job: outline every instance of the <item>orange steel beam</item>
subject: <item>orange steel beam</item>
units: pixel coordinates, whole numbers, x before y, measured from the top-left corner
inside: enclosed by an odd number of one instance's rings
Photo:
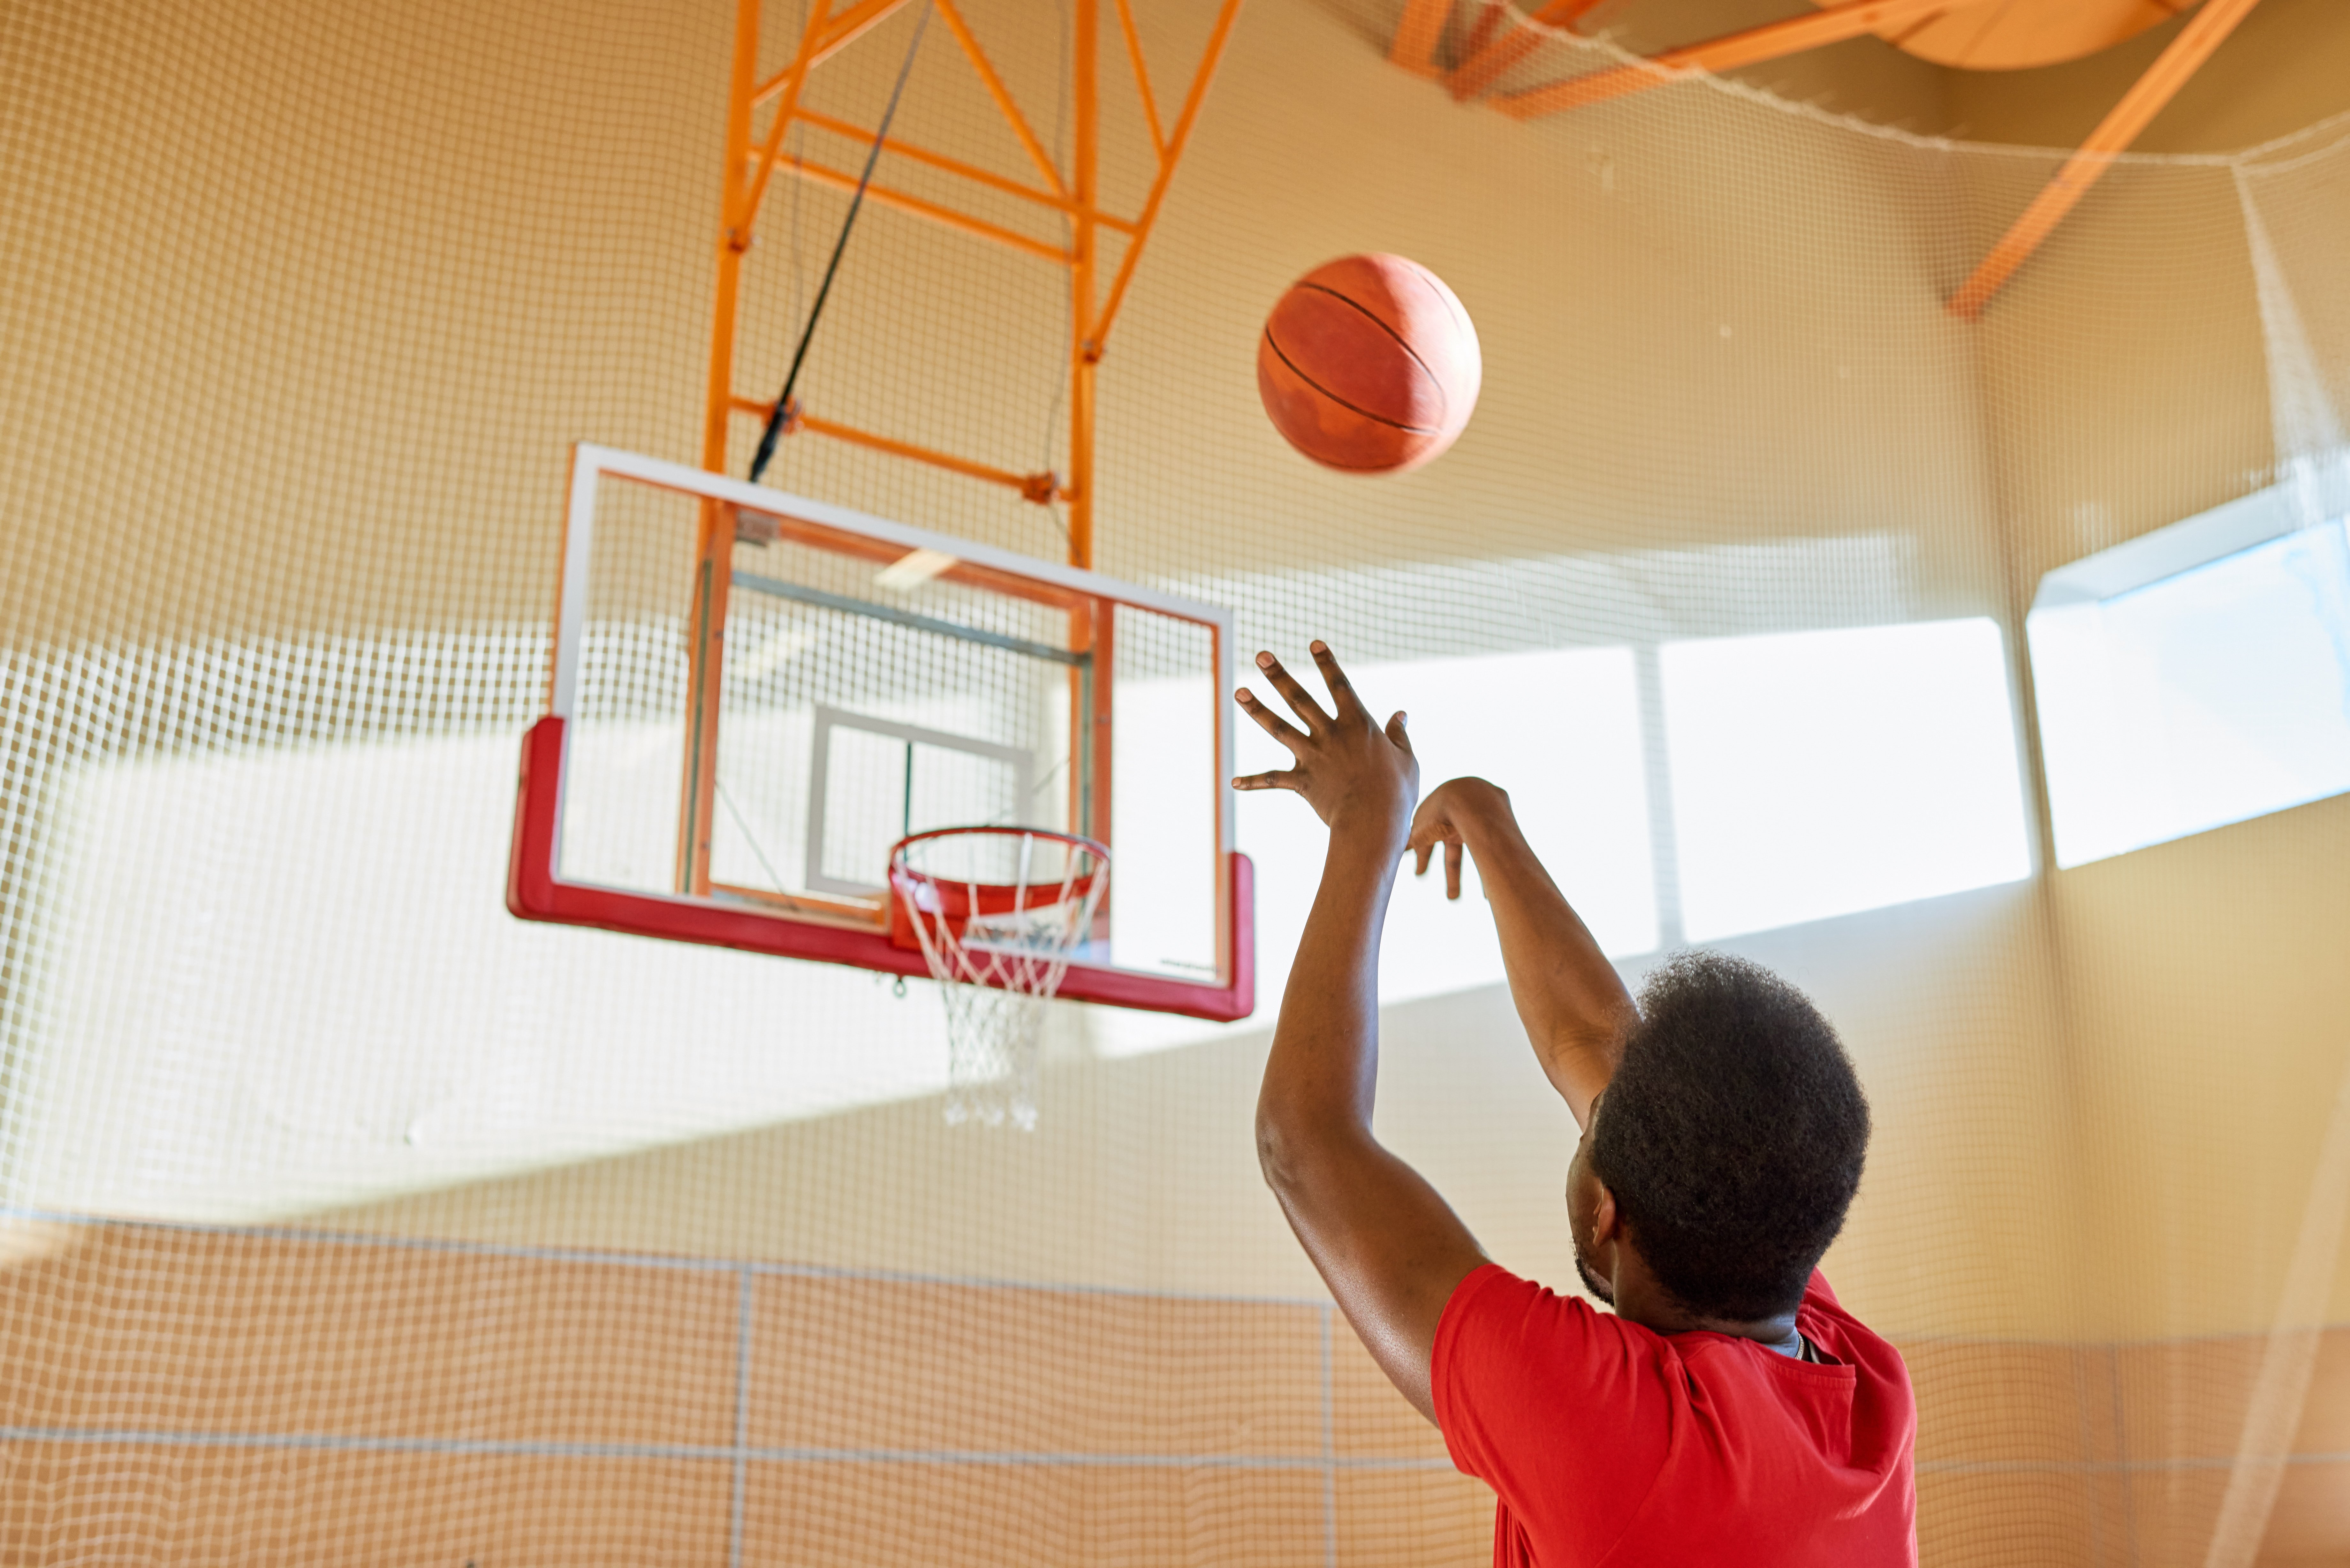
[[[863,0],[830,23],[811,57],[810,65],[818,63],[843,49],[906,5],[909,0]]]
[[[902,457],[1019,491],[1028,499],[1043,504],[1058,498],[1056,480],[1050,472],[1020,474],[801,412],[791,417],[793,428]],[[729,400],[732,410],[765,420],[772,412],[775,404],[736,396]]]
[[[1463,53],[1464,62],[1481,53],[1503,22],[1514,15],[1514,8],[1508,0],[1482,0],[1482,8],[1464,43]]]
[[[1846,4],[1659,54],[1653,57],[1494,99],[1494,106],[1514,119],[1526,119],[1610,99],[1663,85],[1691,70],[1720,71],[1773,59],[1945,12],[1998,0],[1852,0]]]
[[[774,172],[845,191],[858,188],[852,176],[783,151],[793,123],[810,125],[1061,213],[1069,227],[1065,249],[883,184],[864,187],[869,200],[1069,268],[1069,477],[1014,472],[787,409],[785,431],[813,433],[1014,490],[1033,503],[1066,502],[1070,561],[1089,568],[1094,557],[1097,372],[1105,337],[1124,297],[1229,36],[1241,0],[1222,0],[1208,45],[1171,130],[1161,121],[1131,0],[1114,0],[1155,156],[1154,178],[1143,209],[1132,221],[1105,213],[1099,202],[1099,0],[1074,0],[1072,169],[1066,180],[1045,151],[953,1],[931,0],[1044,181],[1041,189],[930,150],[887,139],[803,107],[800,99],[813,67],[896,11],[906,0],[862,0],[834,15],[835,0],[813,0],[790,67],[763,85],[756,74],[761,0],[738,0],[702,464],[711,472],[725,472],[732,416],[771,417],[775,405],[733,395],[732,388],[742,264]],[[677,857],[679,891],[707,896],[714,887],[752,898],[773,898],[806,917],[870,920],[870,912],[712,882],[711,870],[723,648],[738,518],[736,508],[705,501],[700,514],[689,625],[689,704]],[[1115,643],[1114,605],[957,562],[942,577],[982,584],[1066,610],[1074,646],[1091,654],[1090,670],[1070,671],[1071,733],[1092,764],[1071,777],[1071,821],[1105,838],[1109,831],[1111,671]],[[1102,229],[1129,236],[1107,296],[1097,303]],[[780,517],[780,536],[815,539],[826,531],[806,520]],[[849,553],[891,556],[877,540],[851,541]],[[754,136],[755,114],[780,97],[764,136]]]
[[[786,512],[762,514],[758,507],[724,507],[740,519],[746,514],[762,515],[775,529],[775,537],[815,546],[833,553],[886,566],[902,559],[907,550],[868,535],[849,534]],[[936,580],[981,587],[990,592],[1071,612],[1098,601],[1096,596],[958,559],[937,575]]]
[[[1098,25],[1097,0],[1074,0],[1073,95],[1076,141],[1072,193],[1079,205],[1071,221],[1070,467],[1068,530],[1071,565],[1089,570],[1093,562],[1095,393],[1095,369],[1099,358],[1093,323],[1097,253],[1097,225],[1092,215],[1098,204]],[[1073,713],[1073,723],[1083,723],[1083,715]],[[1128,246],[1140,243],[1139,234]]]
[[[1096,598],[1072,611],[1069,626],[1072,650],[1087,656],[1087,666],[1070,670],[1072,720],[1079,727],[1074,733],[1083,765],[1071,771],[1070,820],[1083,825],[1081,831],[1106,843],[1113,842],[1114,701],[1117,652],[1115,601]],[[1107,925],[1097,929],[1097,936],[1107,936]]]
[[[682,768],[675,871],[679,892],[706,894],[715,786],[717,721],[722,690],[723,634],[726,618],[734,521],[725,508],[706,501],[699,510],[687,630],[688,712]],[[749,158],[762,0],[737,0],[719,231],[712,348],[703,422],[702,467],[712,473],[725,472],[742,262],[750,244],[749,225],[756,207],[743,170]],[[798,53],[803,60],[829,8],[829,0],[813,0]],[[805,69],[794,75],[794,93]]]
[[[1094,322],[1097,254],[1097,231],[1090,213],[1098,206],[1098,0],[1074,0],[1073,88],[1075,129],[1072,191],[1081,206],[1071,221],[1069,496],[1067,523],[1071,565],[1088,569],[1094,565],[1096,369],[1100,357]],[[1072,767],[1067,780],[1069,821],[1093,836],[1089,771],[1096,755],[1090,676],[1107,684],[1111,672],[1096,659],[1067,672]],[[1068,623],[1072,648],[1094,654],[1097,617],[1088,609],[1073,613]]]
[[[895,138],[884,138],[882,144],[887,151],[971,180],[1015,197],[1073,213],[1076,204],[1066,196],[1054,194]],[[796,111],[796,119],[869,146],[873,139],[871,132],[842,120],[803,108]],[[1108,227],[1130,234],[1137,228],[1133,221],[1097,212],[1097,221]]]
[[[1060,173],[1030,127],[952,0],[932,0],[996,105],[1051,189],[1063,196],[1069,193]],[[1091,198],[1082,198],[1090,205]]]
[[[785,73],[783,101],[775,114],[767,135],[762,144],[742,210],[729,232],[737,248],[746,250],[788,128],[793,121],[807,75],[816,63],[816,43],[829,12],[829,0],[817,0],[809,8],[793,67]],[[744,106],[745,118],[756,109],[752,103]],[[728,177],[734,178],[735,166],[730,164]]]
[[[831,35],[817,36],[805,53],[806,66],[811,67],[831,57],[905,4],[908,0],[868,0],[854,11],[842,16]],[[795,56],[794,63],[755,88],[751,101],[754,109],[790,88],[795,73],[802,70],[801,57]]]
[[[1510,69],[1536,50],[1546,40],[1547,31],[1564,30],[1599,4],[1602,0],[1552,0],[1526,16],[1523,24],[1503,27],[1511,9],[1504,0],[1492,0],[1478,23],[1462,64],[1446,78],[1446,85],[1457,100],[1478,96]]]
[[[1241,0],[1222,0],[1206,48],[1173,126],[1162,121],[1131,0],[1114,0],[1156,159],[1155,175],[1142,211],[1132,220],[1104,212],[1099,204],[1099,0],[1076,0],[1073,59],[1074,157],[1066,181],[1016,104],[953,0],[931,0],[1044,181],[1042,189],[913,144],[882,138],[882,149],[1064,214],[1071,231],[1065,249],[889,185],[868,184],[868,200],[1071,269],[1069,477],[1017,473],[829,421],[797,415],[787,425],[1013,488],[1035,502],[1066,501],[1071,561],[1083,567],[1092,565],[1097,365],[1229,37]],[[789,67],[762,84],[755,77],[757,0],[738,0],[737,53],[730,119],[726,226],[704,462],[713,472],[724,470],[726,419],[734,411],[767,413],[772,405],[733,396],[731,376],[740,261],[774,173],[848,192],[858,185],[852,175],[783,151],[791,123],[810,124],[871,147],[874,133],[802,107],[800,97],[814,67],[899,9],[908,0],[860,0],[836,12],[836,0],[815,0]],[[715,581],[732,544],[732,531],[707,523],[698,554]],[[706,885],[711,784],[689,763],[689,774],[700,777],[701,802],[687,808],[703,838],[696,875]],[[1106,229],[1129,237],[1106,296],[1100,289],[1100,234]],[[688,651],[692,659],[706,651],[712,679],[724,605],[715,602],[706,639]],[[752,137],[752,115],[780,96],[764,137]]]
[[[865,198],[875,204],[901,211],[1049,261],[1066,265],[1069,254],[1046,243],[879,183],[868,183]],[[857,175],[787,155],[777,159],[775,168],[808,182],[853,192],[858,185]]]
[[[1225,0],[1172,130],[1161,122],[1130,0],[1115,0],[1157,164],[1144,209],[1131,221],[1101,211],[1099,200],[1099,0],[1075,0],[1073,171],[1065,181],[951,0],[931,0],[1043,180],[1042,190],[921,147],[879,138],[879,148],[1063,213],[1070,228],[1065,249],[886,185],[867,185],[868,200],[1069,268],[1071,282],[1069,477],[1013,472],[792,410],[786,426],[1015,490],[1033,503],[1067,502],[1071,563],[1090,567],[1094,552],[1096,370],[1107,328],[1121,304],[1230,34],[1240,0]],[[763,84],[757,75],[762,0],[737,0],[702,462],[710,472],[726,472],[731,419],[738,413],[769,417],[775,405],[735,396],[732,389],[743,262],[775,172],[849,192],[858,184],[849,174],[783,151],[792,124],[808,124],[874,147],[875,134],[801,106],[809,71],[899,9],[907,0],[861,0],[835,14],[835,0],[812,0],[790,66]],[[733,508],[705,501],[699,514],[688,628],[688,730],[682,770],[675,883],[681,893],[709,894],[724,633],[737,523]],[[1089,689],[1072,676],[1072,723],[1095,752],[1094,790],[1073,805],[1107,831],[1107,668],[1113,644],[1108,606],[1067,604],[1075,631],[1103,664]],[[1129,236],[1107,297],[1097,306],[1101,229]],[[776,99],[764,136],[754,136],[754,116]],[[982,571],[963,562],[945,574],[959,580]]]
[[[1976,320],[1990,299],[2025,262],[2108,168],[2116,156],[2127,149],[2155,116],[2193,76],[2256,4],[2258,0],[2208,0],[2110,111],[1980,264],[1948,303],[1949,311],[1965,320]]]
[[[1153,183],[1093,335],[1093,354],[1097,359],[1160,209],[1163,197],[1193,129],[1207,88],[1214,73],[1234,22],[1241,0],[1224,0]]]
[[[1142,109],[1155,156],[1164,159],[1167,143],[1149,76],[1146,60],[1129,0],[1116,0],[1118,16]]]
[[[1390,62],[1416,74],[1435,75],[1434,57],[1452,6],[1452,0],[1408,0],[1391,43],[1388,57]]]

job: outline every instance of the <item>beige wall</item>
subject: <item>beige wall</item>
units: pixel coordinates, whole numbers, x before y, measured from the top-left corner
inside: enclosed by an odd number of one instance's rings
[[[72,1255],[0,1276],[0,1306],[17,1327],[0,1349],[0,1549],[12,1562],[271,1560],[347,1565],[446,1562],[1076,1564],[1100,1563],[1426,1563],[1476,1561],[1490,1537],[1491,1493],[1451,1470],[1435,1433],[1396,1397],[1324,1303],[1084,1293],[750,1269],[743,1261],[603,1258],[108,1227],[86,1231]],[[77,1443],[26,1433],[106,1433]]]
[[[249,1561],[255,1552],[336,1565],[480,1560],[884,1563],[934,1557],[972,1564],[1214,1562],[1470,1565],[1490,1560],[1492,1494],[1451,1470],[1438,1434],[1398,1397],[1326,1303],[1088,1293],[815,1271],[719,1256],[577,1252],[107,1225],[77,1227],[66,1253],[0,1274],[0,1308],[16,1326],[0,1348],[0,1548],[21,1562],[68,1562],[131,1550],[176,1562]],[[1919,1538],[1923,1561],[1939,1565],[2040,1563],[2188,1568],[2201,1562],[2258,1359],[2258,1341],[2220,1338],[2121,1346],[1931,1338],[1901,1342],[1919,1397]],[[2259,1563],[2272,1568],[2341,1560],[2350,1335],[2337,1329],[2318,1347],[2313,1398]]]
[[[2237,493],[2266,459],[2258,337],[2223,175],[2125,170],[1979,330],[1950,322],[1938,298],[2044,162],[1951,156],[1684,88],[1531,130],[1456,108],[1319,7],[1265,4],[1249,11],[1105,369],[1104,566],[1142,578],[1240,572],[1244,637],[1331,633],[1381,656],[1989,612],[2012,628],[2040,569]],[[550,523],[564,442],[583,434],[687,457],[703,347],[707,188],[724,16],[664,15],[656,47],[628,47],[629,15],[569,30],[523,9],[364,34],[311,16],[223,37],[188,18],[31,13],[34,182],[22,204],[54,263],[28,278],[22,365],[41,421],[10,466],[11,634],[24,643],[525,623],[544,616],[554,565]],[[2127,1203],[2087,1210],[2079,1132],[2148,1087],[2067,973],[2093,873],[1757,940],[1838,1012],[1870,1077],[1886,1132],[1841,1266],[1866,1307],[1914,1332],[2106,1335],[2253,1327],[2261,1308],[2214,1300],[2147,1317],[2079,1272],[2082,1236],[2111,1235]],[[1168,1286],[1304,1278],[1256,1189],[1241,1133],[1253,1046],[1243,1039],[1151,1062],[1071,1070],[1164,1106],[1161,1165],[1102,1129],[955,1190],[1192,1192],[1199,1242],[1143,1260],[1103,1251],[1098,1223],[1050,1239],[962,1225],[930,1173],[985,1160],[908,1131],[919,1157],[861,1156],[868,1207],[827,1222],[866,1251],[919,1253],[954,1239],[1024,1253],[1023,1273]],[[1421,474],[1365,485],[1299,464],[1262,425],[1244,368],[1261,304],[1313,260],[1353,247],[1412,253],[1451,279],[1483,327],[1488,395],[1456,453]],[[1031,358],[1050,336],[1050,280],[886,212],[861,231],[810,394],[876,423],[985,455],[1042,442],[1052,410]],[[993,493],[840,452],[791,447],[784,483],[1050,552],[1050,523]],[[778,1251],[816,1248],[825,1229],[769,1212],[757,1161],[725,1167],[723,1149],[847,1147],[820,1125],[664,1155],[700,1171],[675,1224],[760,1234]],[[1539,1268],[1556,1149],[1546,1124],[1493,1182],[1491,1231]],[[951,56],[929,54],[906,133],[1005,159]],[[1440,1167],[1523,1115],[1500,1089],[1492,1100],[1398,1106],[1399,1138]],[[1328,570],[1467,558],[1517,561],[1508,593],[1406,576],[1409,614],[1352,591]],[[642,1206],[576,1202],[495,1205],[500,1228],[642,1241]],[[779,205],[746,336],[747,383],[773,375],[789,342]],[[1399,1016],[1396,1053],[1472,1029],[1504,1075],[1513,1032],[1488,997]],[[1039,94],[1056,43],[1038,16],[1013,9],[986,26],[1008,73]],[[109,95],[131,92],[184,131],[133,159]],[[1891,566],[1854,579],[1802,542],[1858,538]],[[98,519],[167,516],[129,551]],[[848,105],[887,88],[879,53],[842,90]],[[974,377],[970,391],[912,373],[931,353]],[[1191,45],[1205,13],[1166,12],[1164,47]],[[2288,987],[2273,1028],[2324,1013]],[[803,235],[826,236],[837,207],[809,197]],[[1551,562],[1597,563],[1601,592]],[[1128,142],[1109,179],[1134,189]]]
[[[2076,1134],[2090,1196],[2086,1257],[2106,1285],[2086,1332],[2131,1337],[2264,1329],[2297,1235],[2317,1149],[2345,1064],[2340,966],[2326,959],[2350,932],[2340,874],[2344,819],[2338,799],[2048,877],[2045,886],[2067,1060],[2083,1090]],[[2265,483],[2273,454],[2261,322],[2236,183],[2227,168],[2144,164],[2116,168],[1984,318],[1983,332],[1991,438],[2019,606],[2048,568],[2206,509]],[[2002,202],[2043,171],[2022,161],[1991,170]],[[2350,1314],[2350,1275],[2334,1280],[2333,1314]],[[2333,35],[2314,16],[2300,25],[2321,46]]]
[[[1529,130],[1388,68],[1355,22],[1302,0],[1253,0],[1104,369],[1104,566],[1133,578],[1222,584],[1252,640],[1332,637],[1381,658],[1987,614],[2015,633],[2039,573],[2262,483],[2270,455],[2258,320],[2226,172],[2137,164],[2116,172],[1978,328],[1951,322],[1939,301],[2053,162],[1940,150],[1686,86]],[[10,651],[104,644],[162,658],[191,641],[536,628],[548,613],[564,446],[579,436],[690,458],[703,362],[712,192],[727,36],[725,7],[179,8],[15,3],[5,89],[24,179],[11,183],[10,405],[0,515]],[[1831,1263],[1848,1301],[1904,1341],[2162,1342],[2265,1328],[2342,1055],[2345,804],[2337,800],[2038,881],[1761,936],[1738,944],[1809,986],[1845,1029],[1879,1116],[1867,1186]],[[334,1223],[379,1232],[1232,1295],[1311,1296],[1315,1286],[1255,1178],[1246,1124],[1265,1037],[1260,1027],[1142,1059],[1056,1059],[1034,1139],[949,1137],[923,1099],[490,1180],[339,1212]],[[1313,262],[1358,248],[1410,253],[1449,278],[1481,324],[1486,400],[1455,453],[1416,475],[1367,483],[1311,471],[1264,428],[1247,368],[1264,303]],[[822,407],[1019,467],[1051,430],[1052,278],[879,213],[860,232],[808,392]],[[1564,1277],[1555,1193],[1567,1138],[1497,991],[1391,1009],[1382,1125],[1512,1265]],[[795,443],[783,483],[1048,555],[1059,537],[1045,514],[960,481]],[[87,736],[50,730],[30,768],[75,752],[269,745],[272,723],[130,683]],[[36,924],[51,900],[43,795],[11,822],[11,1050],[38,1050]],[[1013,166],[950,54],[929,50],[905,132]],[[2241,38],[2245,59],[2293,57],[2293,103],[2318,106],[2325,6],[2271,0]],[[785,207],[775,207],[746,333],[746,386],[775,380],[790,340]],[[979,23],[1024,91],[1039,92],[1058,45],[1045,9],[1005,5]],[[2184,140],[2259,131],[2215,73]],[[505,723],[536,682],[523,670],[484,707],[432,709],[425,726]],[[845,55],[842,104],[871,109],[895,59]],[[397,726],[359,702],[310,736],[346,743]],[[839,207],[812,195],[802,213],[812,277]],[[1197,39],[1203,6],[1150,7],[1170,47]],[[1983,98],[1965,112],[2028,130],[2025,99]],[[399,1079],[397,1041],[357,1066]],[[357,962],[394,961],[398,930]],[[1130,141],[1109,174],[1135,189]]]
[[[1248,12],[1104,371],[1104,566],[1127,576],[1231,575],[1245,638],[1295,639],[1319,630],[1379,658],[1992,612],[2011,603],[1967,333],[1938,309],[1945,256],[1915,151],[1738,102],[1699,109],[1659,94],[1591,127],[1515,128],[1395,73],[1326,12],[1267,4]],[[689,457],[706,291],[706,191],[725,35],[715,8],[631,44],[626,11],[542,45],[549,18],[525,10],[356,30],[313,16],[239,27],[233,48],[184,16],[135,26],[78,12],[39,15],[31,94],[46,254],[25,364],[49,423],[10,470],[11,627],[21,643],[507,626],[546,615],[562,446],[579,434]],[[2067,1090],[2031,900],[1991,893],[1771,943],[1844,1014],[1888,1130],[1852,1247],[1856,1300],[1918,1330],[2060,1333],[2074,1314],[2064,1291],[2018,1299],[1981,1272],[1981,1256],[2022,1254],[2035,1278],[2064,1278],[2068,1252],[2043,1195],[2072,1191]],[[1250,1047],[1239,1043],[1095,1072],[1104,1085],[1149,1081],[1155,1164],[1109,1118],[1034,1157],[951,1147],[910,1113],[881,1112],[672,1155],[698,1171],[670,1227],[766,1231],[780,1250],[994,1248],[1029,1276],[1169,1288],[1305,1277],[1258,1190],[1244,1137]],[[1452,280],[1482,324],[1488,387],[1479,419],[1445,464],[1371,485],[1312,471],[1264,428],[1246,369],[1262,304],[1315,260],[1357,247],[1412,253]],[[879,212],[862,228],[809,383],[816,406],[1009,462],[1047,429],[1051,398],[1017,357],[1054,332],[1050,288],[963,241]],[[1555,1271],[1555,1137],[1496,1144],[1523,1096],[1390,1105],[1418,1157],[1489,1171],[1509,1254]],[[1049,554],[1055,538],[1042,514],[962,481],[795,444],[782,483]],[[1001,1188],[1131,1219],[1098,1193],[1187,1194],[1191,1246],[1107,1248],[1102,1222],[1049,1233],[962,1223],[960,1193]],[[902,129],[986,160],[1016,161],[950,54],[927,52]],[[760,1165],[721,1159],[732,1148],[820,1148],[858,1201],[811,1230],[774,1217]],[[643,1215],[554,1189],[496,1211],[499,1228],[639,1244]],[[746,335],[746,385],[776,376],[788,345],[785,207],[775,208]],[[984,27],[1008,74],[1036,92],[1056,45],[1039,14],[1009,7]],[[133,159],[100,107],[130,91],[183,133]],[[2036,1085],[1991,1151],[1949,1106],[2002,1104],[2010,1082]],[[1489,998],[1456,1012],[1515,1085],[1514,1034]],[[842,57],[844,105],[887,90],[887,51]],[[131,552],[89,522],[161,507],[173,524]],[[1415,563],[1518,562],[1479,587]],[[1368,596],[1334,570],[1386,565],[1395,599]],[[1167,10],[1168,47],[1195,43],[1205,11]],[[121,235],[100,214],[154,207],[154,220]],[[825,236],[838,207],[809,199],[805,233]],[[1127,141],[1108,182],[1131,193],[1136,155]],[[930,1172],[1004,1165],[941,1191]],[[965,387],[924,373],[933,361],[969,369]]]

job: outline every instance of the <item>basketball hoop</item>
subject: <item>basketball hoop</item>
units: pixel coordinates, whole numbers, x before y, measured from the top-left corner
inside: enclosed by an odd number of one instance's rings
[[[919,947],[945,1002],[950,1047],[950,1090],[945,1115],[951,1124],[977,1121],[1033,1130],[1044,1003],[1057,992],[1075,950],[1088,938],[1107,888],[1109,867],[1107,846],[1081,836],[1042,829],[984,826],[934,830],[901,839],[890,851],[891,937],[901,947]]]

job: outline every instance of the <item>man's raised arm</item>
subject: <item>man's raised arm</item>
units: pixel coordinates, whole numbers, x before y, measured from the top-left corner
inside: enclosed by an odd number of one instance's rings
[[[1448,898],[1459,898],[1463,846],[1472,856],[1496,922],[1513,999],[1544,1072],[1580,1125],[1587,1123],[1591,1103],[1613,1078],[1627,1032],[1639,1016],[1632,997],[1590,933],[1533,852],[1518,826],[1506,793],[1482,778],[1460,778],[1440,785],[1419,805],[1409,836],[1419,874],[1426,874],[1435,847],[1443,846]]]
[[[1244,711],[1294,754],[1291,769],[1233,780],[1236,789],[1287,788],[1302,794],[1330,830],[1325,871],[1284,992],[1257,1110],[1256,1135],[1263,1172],[1295,1233],[1361,1340],[1408,1400],[1433,1421],[1430,1363],[1438,1322],[1456,1285],[1485,1261],[1466,1228],[1424,1179],[1376,1140],[1371,1126],[1378,1063],[1378,957],[1384,917],[1412,818],[1418,774],[1399,712],[1383,729],[1373,721],[1324,643],[1312,646],[1336,712],[1326,712],[1270,654],[1258,655],[1258,666],[1305,727],[1292,727],[1244,690],[1235,695]]]

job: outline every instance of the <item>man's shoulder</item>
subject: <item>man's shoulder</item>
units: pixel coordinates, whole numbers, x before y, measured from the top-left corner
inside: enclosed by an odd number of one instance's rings
[[[1816,1270],[1797,1318],[1800,1330],[1835,1360],[1855,1369],[1852,1411],[1853,1464],[1864,1469],[1890,1469],[1906,1472],[1914,1456],[1917,1423],[1915,1393],[1906,1365],[1896,1345],[1840,1304]]]
[[[1457,1284],[1440,1318],[1431,1359],[1432,1388],[1441,1426],[1450,1406],[1558,1407],[1559,1399],[1588,1417],[1592,1399],[1605,1404],[1611,1395],[1652,1406],[1662,1364],[1674,1358],[1669,1339],[1640,1324],[1596,1309],[1578,1296],[1556,1291],[1488,1262]]]
[[[1796,1318],[1799,1329],[1816,1345],[1838,1359],[1867,1370],[1896,1374],[1906,1386],[1908,1380],[1906,1366],[1895,1345],[1840,1303],[1822,1272],[1814,1269]]]
[[[1555,1291],[1530,1278],[1517,1275],[1500,1264],[1489,1262],[1473,1271],[1457,1284],[1440,1319],[1437,1339],[1440,1355],[1447,1339],[1472,1332],[1531,1345],[1552,1338],[1583,1343],[1596,1337],[1629,1345],[1662,1346],[1665,1338],[1644,1326],[1597,1310],[1579,1296]]]
[[[1430,1382],[1440,1427],[1456,1467],[1488,1482],[1524,1525],[1530,1538],[1545,1543],[1544,1561],[1599,1562],[1620,1538],[1663,1469],[1687,1395],[1667,1366],[1673,1354],[1653,1331],[1489,1263],[1460,1282],[1439,1324]]]

